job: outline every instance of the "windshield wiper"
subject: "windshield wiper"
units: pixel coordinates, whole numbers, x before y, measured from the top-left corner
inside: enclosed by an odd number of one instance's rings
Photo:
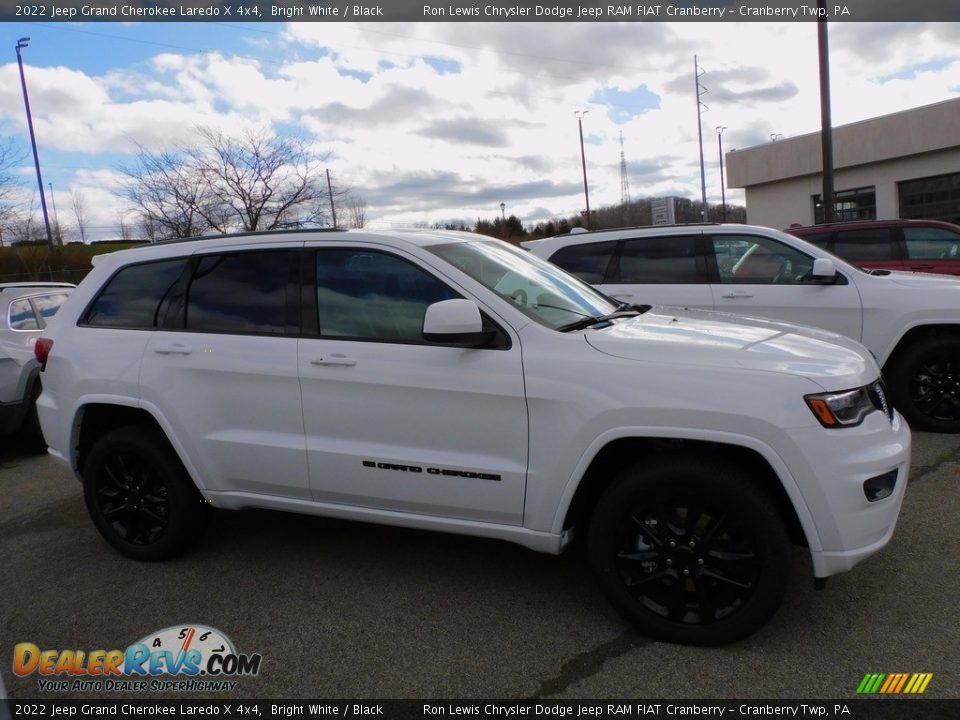
[[[615,312],[604,315],[585,317],[578,320],[555,328],[560,332],[568,332],[583,329],[618,318],[635,316],[646,312],[652,307],[649,305],[633,305],[622,303]]]

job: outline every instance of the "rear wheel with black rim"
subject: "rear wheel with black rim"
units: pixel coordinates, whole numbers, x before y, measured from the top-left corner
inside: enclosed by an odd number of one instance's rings
[[[160,560],[175,556],[185,550],[203,529],[208,507],[180,462],[162,435],[146,427],[128,427],[111,431],[95,443],[89,453],[83,468],[84,497],[89,514],[103,537],[123,554],[138,560]]]
[[[604,592],[617,609],[643,633],[660,640],[695,645],[716,645],[736,641],[756,631],[769,620],[781,603],[786,588],[790,547],[786,525],[766,493],[736,469],[695,459],[657,458],[632,465],[621,473],[599,500],[591,520],[588,541],[589,558]]]

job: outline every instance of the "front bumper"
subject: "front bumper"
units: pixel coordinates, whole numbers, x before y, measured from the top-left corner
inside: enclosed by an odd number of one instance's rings
[[[897,413],[891,421],[878,411],[867,417],[860,427],[831,430],[815,427],[791,431],[791,435],[803,451],[813,481],[799,484],[819,536],[810,542],[811,556],[816,577],[825,577],[849,570],[861,561],[883,548],[893,536],[909,478],[911,445],[910,429]],[[896,470],[896,481],[889,496],[870,502],[863,483]]]

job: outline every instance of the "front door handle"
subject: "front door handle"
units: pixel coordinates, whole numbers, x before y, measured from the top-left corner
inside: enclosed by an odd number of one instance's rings
[[[352,366],[356,365],[356,359],[346,356],[346,355],[334,353],[334,354],[322,356],[315,356],[309,362],[314,365],[325,366]]]
[[[724,294],[723,293],[722,297],[728,299],[742,299],[751,298],[754,296],[752,294],[747,292],[741,291],[736,291]]]
[[[188,355],[192,353],[192,349],[186,345],[178,343],[171,344],[162,344],[154,347],[154,353],[164,355],[175,354]]]

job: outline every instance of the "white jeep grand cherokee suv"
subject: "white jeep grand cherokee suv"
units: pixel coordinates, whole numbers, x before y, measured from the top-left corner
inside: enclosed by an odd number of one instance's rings
[[[938,432],[960,432],[960,277],[859,268],[800,238],[761,226],[705,224],[678,226],[627,228],[589,232],[582,231],[523,243],[536,256],[547,259],[617,299],[629,302],[711,309],[802,324],[837,332],[864,343],[883,368],[893,403],[914,429]]]
[[[565,272],[514,247],[466,233],[309,231],[167,243],[104,255],[50,324],[36,351],[45,366],[38,411],[52,453],[78,474],[93,523],[110,544],[133,559],[161,560],[185,549],[205,523],[207,509],[260,507],[504,539],[547,553],[559,553],[578,533],[607,597],[637,627],[657,639],[714,645],[739,639],[757,629],[774,613],[785,591],[791,540],[808,545],[817,580],[848,570],[889,542],[908,481],[910,431],[886,402],[877,362],[858,343],[832,333],[762,320],[619,305]]]

